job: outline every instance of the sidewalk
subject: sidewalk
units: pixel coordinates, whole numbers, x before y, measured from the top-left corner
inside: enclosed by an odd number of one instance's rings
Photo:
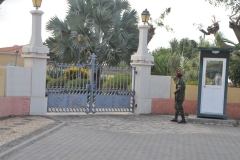
[[[0,154],[5,151],[8,150],[13,147],[22,143],[27,140],[48,130],[61,123],[61,122],[53,120],[48,117],[34,116],[12,116],[8,117],[0,118]]]
[[[236,127],[228,125],[219,125],[191,123],[181,124],[170,122],[172,115],[147,115],[115,114],[99,113],[86,115],[86,114],[75,114],[69,115],[52,115],[48,117],[39,117],[38,121],[50,121],[64,122],[48,130],[41,133],[0,154],[0,159],[9,160],[78,160],[82,159],[87,160],[100,159],[113,160],[144,160],[148,159],[153,160],[167,160],[171,159],[182,160],[224,160],[228,159],[235,160],[239,160],[240,154],[239,150],[240,146],[240,127]],[[54,132],[53,129],[61,125],[63,126]],[[25,125],[30,125],[30,123],[25,123]]]
[[[238,126],[235,120],[230,120],[206,119],[202,118],[200,119],[193,115],[188,116],[188,124],[193,124],[191,125],[185,126],[185,129],[181,131],[180,130],[181,125],[177,125],[169,121],[172,117],[172,115],[152,115],[140,116],[132,115],[132,113],[99,113],[86,115],[85,113],[51,113],[44,117],[40,116],[30,116],[12,117],[0,118],[0,160],[2,155],[9,155],[13,153],[17,150],[19,150],[45,137],[49,134],[59,129],[66,124],[73,127],[79,125],[83,127],[89,128],[96,127],[94,128],[105,129],[115,131],[128,131],[131,133],[173,133],[177,130],[182,133],[201,133],[201,131],[206,131],[207,126],[221,125],[226,126]]]

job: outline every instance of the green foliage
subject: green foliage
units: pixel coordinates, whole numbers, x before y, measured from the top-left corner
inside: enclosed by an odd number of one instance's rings
[[[65,70],[64,77],[66,77],[66,78],[71,80],[74,79],[78,78],[79,77],[85,78],[90,77],[90,76],[87,70],[83,68],[82,67],[79,71],[79,69],[75,67],[71,68],[69,68]],[[81,74],[80,72],[81,70]]]
[[[172,51],[168,48],[161,48],[163,47],[156,49],[151,53],[154,57],[154,65],[151,70],[151,74],[154,75],[168,75],[168,61],[169,53]]]
[[[155,55],[154,58],[154,65],[151,71],[151,74],[154,75],[168,75],[168,55],[166,54],[158,54],[160,55]]]
[[[152,74],[155,75],[170,75],[174,77],[176,72],[179,71],[186,72],[191,69],[199,70],[198,69],[198,59],[196,58],[192,58],[192,55],[196,52],[197,48],[191,44],[191,42],[188,38],[184,38],[179,41],[175,38],[169,42],[171,48],[159,48],[153,51],[152,54],[154,57],[154,65],[152,68]],[[184,57],[180,56],[183,55]]]
[[[184,38],[180,40],[179,45],[179,53],[180,53],[185,57],[189,58],[190,60],[192,53],[192,47],[193,47],[189,38]]]
[[[239,88],[240,86],[237,86],[232,83],[228,83],[228,87],[232,87],[237,88],[235,87]]]
[[[96,54],[96,61],[101,64],[104,63],[113,66],[117,66],[121,61],[125,61],[128,65],[130,62],[130,56],[137,51],[139,31],[138,28],[138,15],[135,9],[132,10],[127,0],[100,0],[96,1],[90,0],[67,0],[69,9],[64,20],[61,20],[55,16],[50,19],[46,26],[46,30],[52,34],[46,41],[46,45],[50,48],[50,52],[55,54],[56,61],[65,62],[69,63],[72,62],[78,63],[79,59],[81,63],[88,63],[92,52]],[[83,37],[83,41],[79,42],[77,38],[79,34]]]
[[[239,12],[240,5],[238,0],[204,0],[207,1],[211,4],[217,7],[224,6],[227,8],[225,9],[231,9],[233,13],[238,12]]]
[[[47,76],[54,79],[58,76],[59,77],[63,76],[64,74],[65,73],[61,70],[56,70],[58,71],[54,70],[48,70],[47,72]]]
[[[198,64],[199,66],[198,58],[195,58],[191,60],[187,59],[189,58],[184,58],[180,63],[179,71],[181,71],[183,73],[185,81],[188,82],[197,81],[198,79]]]
[[[47,84],[47,87],[63,87],[66,82],[67,84],[68,80],[68,79],[64,77],[60,77],[62,78],[54,79],[50,79]]]
[[[151,54],[155,57],[159,55],[167,55],[172,51],[168,48],[166,48],[160,47],[162,48],[158,48],[151,52]]]
[[[121,61],[118,65],[118,67],[122,68],[123,69],[127,67],[128,65],[125,61]]]
[[[198,85],[198,81],[194,80],[196,81],[186,81],[186,85]]]
[[[191,70],[192,66],[192,65],[191,61],[187,58],[182,58],[182,60],[180,62],[179,72],[180,70],[183,74],[188,71]]]
[[[218,32],[213,36],[215,36],[214,43],[215,46],[218,47],[224,47],[225,45],[225,43],[223,43],[227,40],[226,39],[223,33],[222,32]]]
[[[103,88],[108,89],[112,88],[123,89],[132,89],[130,88],[131,86],[131,75],[127,74],[118,74],[120,75],[109,76],[104,78],[103,83],[104,81],[103,86]]]
[[[201,36],[200,35],[199,40],[198,47],[209,47],[213,44],[210,44],[210,42],[206,40]]]
[[[85,88],[86,84],[89,84],[90,82],[90,80],[86,79],[73,79],[75,80],[70,80],[66,83],[66,87],[70,88],[74,88],[81,87]]]
[[[232,82],[235,87],[240,86],[240,51],[234,51],[231,56],[230,59],[229,75],[229,78]]]
[[[159,18],[155,20],[156,25],[160,27],[164,27],[168,32],[174,32],[174,31],[169,25],[165,25],[163,21],[168,14],[169,16],[170,11],[171,13],[171,8],[166,8],[165,11],[162,12]]]
[[[177,52],[177,51],[179,47],[179,43],[177,39],[175,38],[169,41],[169,42],[171,49],[171,53],[173,53]]]
[[[169,72],[172,77],[174,77],[176,73],[177,71],[178,73],[181,61],[181,57],[180,54],[176,53],[172,54],[174,55],[169,56],[168,60],[168,64]]]
[[[52,80],[53,79],[49,76],[46,76],[46,84],[47,86],[48,82]]]
[[[185,57],[189,58],[189,59],[193,58],[195,54],[198,50],[196,45],[192,44],[191,40],[188,38],[183,38],[179,41],[175,38],[173,38],[173,39],[169,41],[170,46],[171,50],[171,52],[172,54],[177,53],[183,55]]]
[[[187,71],[184,73],[184,78],[186,82],[197,81],[198,81],[198,70],[194,69],[191,69]]]

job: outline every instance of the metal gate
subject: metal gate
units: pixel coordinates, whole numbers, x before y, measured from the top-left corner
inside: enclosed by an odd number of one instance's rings
[[[135,75],[135,68],[130,66],[131,67],[109,67],[105,65],[101,65],[95,64],[95,56],[96,55],[92,54],[91,63],[82,65],[83,64],[67,64],[52,62],[48,62],[47,70],[46,89],[46,94],[48,97],[48,112],[84,112],[88,113],[103,112],[133,112],[134,106],[134,97]]]

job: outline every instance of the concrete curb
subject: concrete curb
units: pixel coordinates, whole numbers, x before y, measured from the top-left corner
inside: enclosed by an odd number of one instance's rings
[[[41,139],[42,139],[48,135],[51,134],[60,129],[64,126],[66,125],[65,121],[64,123],[62,123],[56,126],[51,129],[44,132],[28,140],[27,140],[24,142],[0,154],[0,160],[4,160],[10,156],[14,153],[19,151]]]
[[[219,119],[203,118],[199,118],[195,115],[189,115],[188,118],[188,122],[193,123],[203,124],[218,125],[224,125],[233,126],[237,126],[237,124],[238,124],[236,120],[228,118],[229,119]]]

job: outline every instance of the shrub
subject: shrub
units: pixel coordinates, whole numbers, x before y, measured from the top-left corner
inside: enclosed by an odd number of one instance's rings
[[[84,79],[76,79],[72,80],[69,80],[67,84],[66,82],[66,87],[71,88],[71,87],[75,88],[80,87],[84,87],[85,89],[86,84],[89,84],[90,82],[90,80]]]
[[[56,70],[58,71],[52,70],[48,70],[47,72],[47,76],[51,78],[55,78],[54,79],[58,77],[56,76],[60,77],[64,75],[64,72],[61,70]]]
[[[229,78],[235,87],[240,86],[240,52],[235,50],[232,54],[231,52],[230,62],[229,71]]]
[[[56,79],[52,79],[48,81],[47,86],[48,87],[63,87],[65,82],[66,84],[68,80],[68,79],[64,77],[63,77]]]
[[[53,79],[49,76],[46,76],[46,87],[48,83],[48,82],[52,80]]]
[[[124,74],[122,75],[108,76],[103,79],[103,88],[107,88],[111,89],[109,88],[125,89],[130,89],[131,85],[131,75]]]
[[[191,70],[186,71],[184,75],[184,78],[186,82],[198,81],[198,70],[193,69],[189,69]]]
[[[80,75],[77,74],[80,74],[79,69],[80,68],[72,67],[74,68],[69,68],[65,70],[64,78],[65,76],[66,78],[71,80],[73,79],[77,79]],[[81,68],[80,71],[81,69],[81,78],[85,78],[90,77],[88,72],[87,69]]]
[[[198,85],[198,81],[189,81],[185,83],[187,84],[185,85]]]

